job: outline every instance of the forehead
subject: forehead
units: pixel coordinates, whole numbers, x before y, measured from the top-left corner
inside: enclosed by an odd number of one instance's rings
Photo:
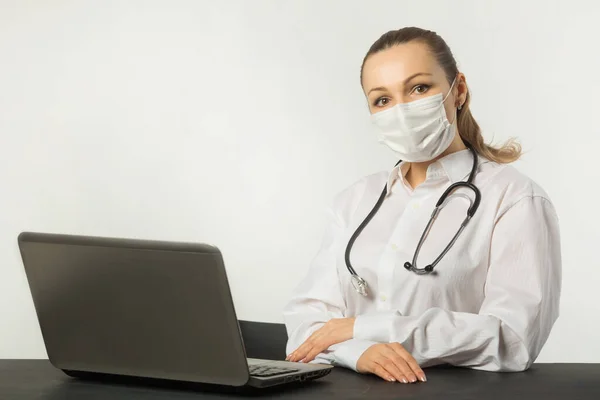
[[[417,73],[430,73],[437,77],[443,77],[444,73],[425,43],[413,42],[397,45],[369,56],[366,61],[363,68],[363,86],[366,91],[373,87],[397,85],[401,83],[407,78]]]

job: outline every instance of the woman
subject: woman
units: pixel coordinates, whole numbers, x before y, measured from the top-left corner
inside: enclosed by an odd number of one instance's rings
[[[561,281],[561,255],[557,215],[547,195],[538,185],[508,164],[520,157],[520,146],[512,141],[499,149],[485,144],[480,129],[469,109],[470,96],[464,75],[458,71],[456,62],[446,43],[436,33],[416,28],[406,28],[386,33],[370,47],[361,67],[361,82],[380,141],[388,146],[402,161],[390,171],[368,175],[337,195],[329,212],[329,222],[322,246],[284,311],[289,336],[287,360],[297,362],[325,362],[404,383],[427,380],[422,368],[442,363],[491,371],[524,371],[535,361],[558,316]],[[452,184],[469,180],[475,187],[463,183],[449,193],[428,232],[427,227],[438,199]],[[367,218],[376,203],[381,208]],[[498,109],[499,118],[510,115]],[[453,238],[463,223],[464,228]]]

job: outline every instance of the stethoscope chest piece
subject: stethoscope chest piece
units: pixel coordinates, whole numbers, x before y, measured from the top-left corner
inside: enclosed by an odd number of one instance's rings
[[[354,288],[357,292],[363,296],[367,297],[367,287],[368,287],[367,283],[364,279],[357,275],[352,275],[351,277],[351,281]]]

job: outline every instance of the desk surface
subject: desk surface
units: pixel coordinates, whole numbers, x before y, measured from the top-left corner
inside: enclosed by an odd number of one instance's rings
[[[493,373],[455,368],[430,368],[426,370],[428,382],[415,384],[388,383],[373,376],[360,375],[337,367],[327,377],[301,385],[282,387],[258,393],[224,393],[217,391],[201,391],[183,388],[154,387],[140,384],[106,383],[85,381],[67,377],[44,360],[0,360],[0,399],[21,400],[64,400],[87,399],[133,400],[144,399],[160,400],[215,399],[254,397],[297,399],[329,399],[333,398],[348,399],[360,398],[371,399],[396,399],[409,398],[445,400],[460,399],[539,399],[600,399],[600,364],[536,364],[528,371],[521,373]]]

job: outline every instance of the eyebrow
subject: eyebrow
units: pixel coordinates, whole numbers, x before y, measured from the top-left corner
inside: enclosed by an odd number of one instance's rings
[[[414,74],[409,77],[406,80],[405,78],[404,84],[406,84],[416,77],[423,75],[427,75],[432,76],[432,74],[430,73],[420,72],[415,74]],[[368,93],[366,94],[370,94],[373,91],[384,91],[387,89],[384,87],[379,86],[381,87],[377,87],[370,89]]]

